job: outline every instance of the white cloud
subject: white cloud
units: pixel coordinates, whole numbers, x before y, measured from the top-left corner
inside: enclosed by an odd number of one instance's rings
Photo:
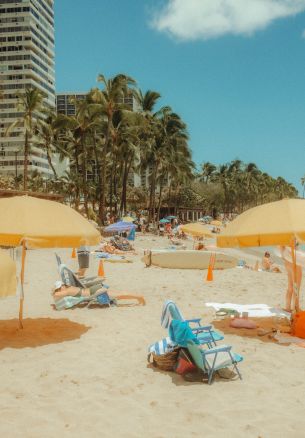
[[[166,32],[179,39],[184,40],[208,39],[222,36],[226,34],[243,35],[248,35],[266,27],[276,19],[292,16],[305,11],[305,0],[166,0],[167,4],[159,11],[155,11],[155,15],[151,25],[157,30]]]

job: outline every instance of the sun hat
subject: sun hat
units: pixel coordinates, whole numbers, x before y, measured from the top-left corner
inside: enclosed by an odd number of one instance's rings
[[[63,282],[59,280],[57,280],[54,284],[54,290],[60,289],[63,284]]]

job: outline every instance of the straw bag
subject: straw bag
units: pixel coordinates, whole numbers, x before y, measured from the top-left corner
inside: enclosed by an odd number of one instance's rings
[[[160,355],[158,355],[152,352],[148,354],[148,362],[153,364],[153,366],[165,371],[173,371],[177,362],[180,349],[180,347],[176,347],[172,352],[170,352]]]

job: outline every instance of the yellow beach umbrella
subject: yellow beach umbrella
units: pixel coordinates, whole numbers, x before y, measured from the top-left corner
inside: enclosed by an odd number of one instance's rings
[[[221,247],[248,247],[278,245],[291,245],[292,240],[305,241],[305,199],[285,199],[283,200],[274,202],[255,207],[244,212],[231,222],[227,226],[222,234],[217,237],[217,244]]]
[[[0,245],[14,247],[23,246],[21,275],[20,275],[22,290],[20,301],[20,307],[19,318],[21,328],[22,326],[24,270],[25,262],[26,249],[62,247],[78,247],[84,245],[95,245],[99,243],[100,239],[100,234],[89,221],[84,218],[73,209],[65,205],[52,201],[26,196],[8,198],[0,199]]]
[[[182,230],[185,234],[189,234],[195,237],[213,237],[213,235],[209,229],[200,223],[189,223],[191,224],[182,225],[180,226],[181,232]]]
[[[222,234],[217,237],[217,245],[220,247],[244,247],[267,246],[279,245],[291,247],[293,256],[294,276],[294,280],[296,296],[296,306],[299,307],[299,291],[296,287],[296,242],[305,242],[305,199],[285,199],[283,200],[262,205],[248,210],[241,214],[227,226]]]
[[[123,223],[124,222],[127,222],[132,223],[134,220],[135,219],[129,216],[126,216],[122,218]]]
[[[210,222],[210,225],[217,226],[215,227],[219,227],[223,226],[223,223],[221,221],[217,220],[214,220]]]
[[[2,298],[10,296],[14,296],[16,293],[17,284],[16,273],[16,265],[13,259],[6,254],[5,252],[0,250],[0,297]]]
[[[0,199],[0,245],[17,247],[26,239],[26,248],[74,247],[78,247],[84,245],[94,245],[100,242],[100,234],[90,222],[70,207],[57,202],[26,196],[18,196],[9,198]]]

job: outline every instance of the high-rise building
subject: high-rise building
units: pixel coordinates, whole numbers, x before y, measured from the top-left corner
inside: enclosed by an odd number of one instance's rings
[[[76,113],[76,108],[75,101],[85,100],[87,93],[81,93],[65,92],[63,93],[57,93],[56,98],[56,104],[57,114],[63,114],[69,116],[74,116]]]
[[[12,130],[7,131],[14,121],[19,120],[22,115],[18,110],[18,95],[28,88],[37,88],[45,94],[45,105],[55,110],[55,81],[54,58],[54,0],[0,0],[0,174],[19,174],[23,172],[24,158],[23,152],[24,146],[24,127],[16,125]],[[52,175],[47,160],[46,154],[38,147],[31,145],[31,151],[28,161],[28,172],[38,171],[46,177]]]

